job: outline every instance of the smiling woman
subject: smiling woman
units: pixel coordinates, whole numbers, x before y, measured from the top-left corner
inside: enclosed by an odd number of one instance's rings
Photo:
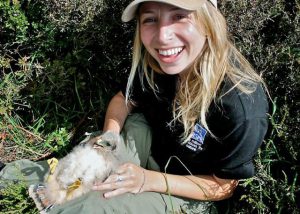
[[[132,67],[127,86],[120,91],[111,101],[107,110],[104,130],[112,130],[118,132],[124,129],[122,124],[133,116],[129,113],[142,113],[151,129],[151,141],[136,141],[136,145],[151,144],[150,156],[146,157],[145,165],[140,164],[146,170],[141,170],[136,165],[126,164],[118,171],[122,175],[131,175],[126,177],[126,183],[116,185],[110,182],[96,185],[95,189],[107,191],[103,196],[109,198],[129,192],[151,192],[152,197],[161,192],[163,200],[164,193],[168,193],[175,207],[172,211],[183,212],[183,207],[190,207],[185,212],[200,212],[210,213],[214,212],[212,204],[208,202],[226,199],[232,195],[240,179],[249,178],[255,174],[252,159],[262,142],[266,132],[268,124],[267,118],[268,104],[264,89],[264,82],[251,66],[228,39],[226,22],[221,13],[217,10],[216,5],[209,1],[190,0],[182,1],[173,0],[161,1],[152,1],[134,0],[124,11],[122,17],[123,21],[137,20],[137,25],[133,51]],[[167,208],[159,211],[168,210],[168,204],[163,202]],[[192,207],[196,207],[197,211],[188,210]],[[178,195],[184,201],[178,201]],[[180,161],[174,163],[175,158]],[[131,206],[136,207],[134,201]],[[161,207],[156,203],[154,207]],[[142,154],[141,159],[145,158]]]

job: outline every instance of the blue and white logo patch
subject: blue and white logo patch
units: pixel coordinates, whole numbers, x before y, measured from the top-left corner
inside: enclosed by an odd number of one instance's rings
[[[203,149],[204,140],[207,133],[207,130],[199,124],[197,122],[195,126],[194,125],[194,130],[192,135],[190,139],[185,145],[187,148],[191,150],[196,152],[197,151],[202,151]]]

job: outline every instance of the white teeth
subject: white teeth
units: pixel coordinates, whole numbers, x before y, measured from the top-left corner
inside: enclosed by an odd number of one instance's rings
[[[183,49],[184,48],[172,48],[174,49],[164,50],[159,50],[159,54],[163,55],[164,56],[168,56],[180,53]]]

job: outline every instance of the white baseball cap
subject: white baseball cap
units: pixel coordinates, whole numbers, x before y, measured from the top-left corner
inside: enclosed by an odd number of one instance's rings
[[[127,22],[131,20],[135,17],[139,4],[145,2],[157,2],[164,3],[176,6],[177,7],[188,10],[195,10],[200,7],[203,3],[207,1],[208,0],[135,0],[129,4],[125,9],[123,12],[122,16],[122,20],[123,22]],[[217,0],[209,0],[213,5],[217,8]]]

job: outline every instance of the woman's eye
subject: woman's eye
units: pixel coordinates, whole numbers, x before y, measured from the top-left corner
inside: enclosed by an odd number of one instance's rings
[[[178,14],[176,15],[175,15],[174,19],[176,20],[180,20],[188,17],[187,16],[187,15],[182,14]]]
[[[156,19],[154,18],[146,18],[142,20],[142,23],[152,23],[156,22]]]

